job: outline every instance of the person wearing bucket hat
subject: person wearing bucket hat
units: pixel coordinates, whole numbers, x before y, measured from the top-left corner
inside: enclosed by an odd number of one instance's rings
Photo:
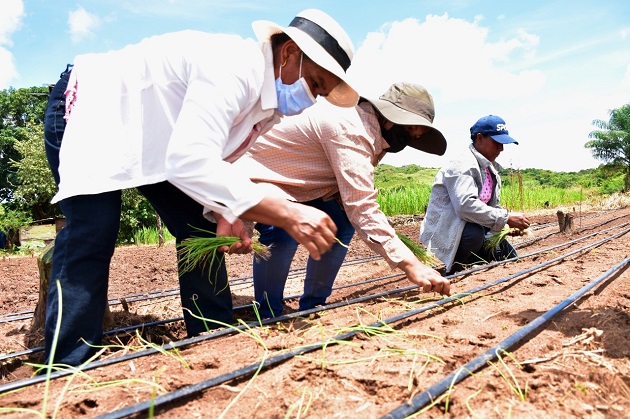
[[[495,160],[503,150],[504,144],[519,144],[516,140],[510,136],[505,121],[496,115],[488,115],[479,119],[470,129],[472,142],[467,152],[451,161],[439,171],[433,184],[425,216],[421,224],[420,239],[445,265],[445,275],[451,275],[472,264],[517,257],[517,253],[506,239],[495,245],[489,238],[498,233],[506,226],[515,230],[510,234],[518,234],[529,227],[530,222],[524,214],[510,212],[500,205],[501,180],[499,174],[501,167]]]
[[[153,206],[178,243],[193,235],[239,236],[241,242],[218,251],[244,254],[252,250],[252,241],[242,222],[249,220],[280,226],[307,248],[313,258],[318,259],[333,245],[337,227],[327,214],[312,207],[271,196],[232,165],[258,137],[286,115],[296,114],[314,103],[317,96],[326,97],[333,105],[354,106],[359,96],[347,83],[345,75],[355,52],[347,34],[335,20],[320,10],[311,9],[300,12],[286,28],[266,21],[252,23],[259,40],[187,30],[150,37],[116,51],[76,56],[51,90],[45,116],[45,144],[48,161],[59,189],[52,202],[58,202],[67,223],[56,239],[51,274],[60,283],[64,300],[51,280],[46,309],[45,334],[45,357],[56,364],[79,365],[95,354],[102,340],[103,322],[107,301],[107,277],[119,230],[122,189],[136,188]],[[180,292],[187,334],[191,337],[223,323],[232,323],[232,299],[223,258],[213,258],[210,264],[179,272]],[[61,313],[61,327],[57,330],[57,314]],[[51,347],[58,335],[57,348]]]
[[[357,106],[349,109],[334,107],[322,100],[300,115],[286,118],[263,136],[236,165],[248,174],[254,182],[266,185],[280,196],[321,209],[330,215],[337,227],[338,242],[318,261],[309,258],[307,263],[304,292],[299,301],[299,310],[306,310],[325,303],[332,291],[333,284],[347,252],[347,248],[355,232],[375,251],[384,257],[391,267],[403,270],[411,282],[420,286],[425,291],[433,291],[446,295],[450,295],[450,283],[435,270],[421,263],[400,239],[377,204],[377,191],[374,184],[374,168],[387,152],[399,152],[408,145],[415,149],[442,156],[446,148],[446,139],[433,124],[435,112],[432,97],[423,86],[410,83],[395,83],[379,98],[361,97]],[[255,227],[260,233],[259,241],[272,249],[270,257],[266,259],[254,258],[253,270],[255,299],[259,306],[258,311],[262,318],[277,317],[283,312],[283,294],[288,275],[298,244],[283,229],[258,222]]]

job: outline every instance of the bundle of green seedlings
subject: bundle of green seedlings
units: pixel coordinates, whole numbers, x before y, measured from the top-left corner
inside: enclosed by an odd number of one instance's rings
[[[505,240],[507,236],[529,236],[532,234],[530,228],[522,230],[517,228],[511,228],[506,225],[501,231],[497,233],[490,236],[484,243],[484,249],[488,251],[495,249]]]
[[[422,263],[430,266],[435,265],[437,262],[434,256],[424,247],[420,245],[405,235],[399,232],[396,232],[397,235],[401,240],[412,252]]]
[[[197,267],[205,267],[212,263],[218,257],[222,257],[222,255],[218,255],[218,249],[223,246],[230,247],[242,241],[239,237],[231,236],[218,236],[214,232],[201,229],[194,229],[201,233],[205,233],[205,236],[195,236],[185,239],[177,246],[177,250],[179,257],[179,262],[182,273],[190,272]],[[266,260],[271,255],[269,247],[257,241],[253,241],[252,246],[256,257],[260,257]]]

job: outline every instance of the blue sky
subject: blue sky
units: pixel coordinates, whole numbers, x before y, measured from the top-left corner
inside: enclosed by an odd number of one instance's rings
[[[186,29],[194,29],[252,37],[251,22],[260,18],[286,25],[298,11],[312,7],[322,9],[334,17],[348,31],[357,51],[350,71],[357,89],[365,96],[379,96],[393,82],[406,81],[424,85],[433,96],[436,108],[435,126],[445,134],[449,145],[445,156],[439,157],[408,149],[400,153],[388,155],[383,162],[395,165],[416,164],[437,168],[469,145],[469,128],[481,115],[494,114],[505,118],[510,133],[520,144],[507,146],[497,161],[505,167],[576,171],[600,165],[584,147],[594,119],[609,119],[609,111],[630,102],[630,4],[627,0],[591,1],[515,1],[333,0],[329,1],[151,0],[86,0],[75,2],[56,0],[2,0],[3,11],[0,17],[0,89],[40,86],[55,82],[61,70],[78,54],[117,49],[151,35]]]

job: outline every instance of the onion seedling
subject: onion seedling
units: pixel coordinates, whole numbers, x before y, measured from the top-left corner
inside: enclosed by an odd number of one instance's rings
[[[422,263],[431,266],[437,263],[435,259],[426,248],[420,245],[405,235],[399,232],[396,232],[397,235],[401,240],[412,252]]]
[[[497,233],[492,235],[484,241],[484,250],[491,252],[499,246],[501,242],[505,240],[507,236],[529,236],[532,234],[529,228],[522,230],[515,228],[511,228],[506,225],[501,231]]]
[[[210,264],[218,257],[222,257],[221,255],[217,255],[218,251],[217,249],[223,246],[230,247],[242,241],[239,237],[231,236],[218,236],[214,232],[201,229],[196,229],[197,231],[211,235],[202,237],[197,236],[186,238],[177,246],[177,250],[180,261],[180,268],[183,273],[189,272],[198,266],[204,268]],[[252,244],[255,255],[266,260],[270,255],[270,248],[259,242],[255,241]]]

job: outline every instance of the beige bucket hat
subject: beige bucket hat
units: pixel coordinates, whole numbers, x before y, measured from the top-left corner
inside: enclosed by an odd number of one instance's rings
[[[349,37],[345,31],[332,17],[318,9],[307,9],[297,14],[287,28],[273,22],[261,20],[252,22],[254,32],[259,41],[268,41],[273,34],[284,32],[294,41],[307,56],[317,64],[340,78],[342,82],[332,90],[326,98],[332,104],[344,107],[352,107],[358,102],[359,94],[349,85],[346,73],[354,56],[354,47]]]
[[[430,128],[428,132],[418,138],[412,138],[408,145],[419,150],[432,154],[441,155],[445,153],[447,146],[446,140],[442,133],[432,125],[435,114],[433,98],[424,87],[415,84],[400,82],[391,85],[387,91],[377,99],[366,98],[387,120],[400,125],[418,125]]]

